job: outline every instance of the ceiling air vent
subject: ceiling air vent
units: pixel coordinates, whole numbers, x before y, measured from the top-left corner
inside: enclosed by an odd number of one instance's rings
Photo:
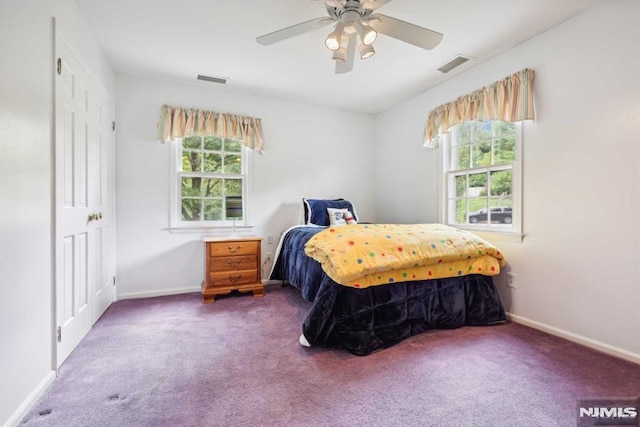
[[[470,60],[471,58],[459,55],[455,58],[439,68],[437,70],[443,73],[448,73],[448,72]]]
[[[221,84],[226,84],[227,80],[227,78],[215,77],[203,75],[198,75],[196,79]]]

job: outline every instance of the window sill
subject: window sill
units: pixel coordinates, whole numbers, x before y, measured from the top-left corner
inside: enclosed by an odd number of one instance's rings
[[[197,233],[206,233],[207,235],[216,237],[219,236],[221,237],[228,236],[232,233],[234,228],[231,226],[213,226],[193,225],[195,226],[190,226],[168,227],[164,229],[168,231],[172,234]],[[254,226],[252,225],[235,226],[236,233],[242,236],[247,236],[251,235]]]
[[[519,233],[515,232],[501,232],[479,231],[474,231],[474,233],[485,239],[490,241],[494,240],[499,241],[504,241],[516,243],[522,243],[524,238],[524,234]]]
[[[521,243],[524,238],[524,234],[517,232],[506,232],[508,231],[500,232],[502,231],[482,230],[475,229],[468,227],[459,226],[451,225],[460,229],[471,232],[489,241],[504,241],[516,243]]]

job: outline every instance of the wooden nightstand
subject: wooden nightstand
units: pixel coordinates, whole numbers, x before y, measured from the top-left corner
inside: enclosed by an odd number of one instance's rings
[[[203,240],[205,244],[205,278],[202,284],[203,303],[213,303],[216,295],[225,295],[234,290],[242,292],[253,292],[254,297],[262,297],[264,293],[264,287],[261,281],[261,244],[262,238],[257,237],[225,238],[205,237]]]

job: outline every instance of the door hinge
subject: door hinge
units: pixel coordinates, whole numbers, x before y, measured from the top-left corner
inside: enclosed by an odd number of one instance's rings
[[[112,131],[115,131],[116,127],[115,121],[112,121]]]
[[[114,286],[116,285],[116,279],[114,275],[112,278],[113,287]]]
[[[57,327],[57,342],[61,342],[62,340],[62,329],[61,327]]]
[[[61,75],[62,73],[62,62],[61,58],[58,58],[57,63],[57,71],[58,75]]]

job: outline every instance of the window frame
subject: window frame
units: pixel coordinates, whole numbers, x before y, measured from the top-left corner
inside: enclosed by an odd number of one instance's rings
[[[251,231],[253,227],[251,220],[252,180],[253,156],[249,155],[250,149],[241,143],[242,174],[229,174],[209,172],[196,172],[182,171],[182,138],[175,138],[171,143],[171,150],[169,170],[169,232],[213,232],[217,235],[226,235],[234,228],[234,221],[225,219],[218,221],[182,221],[181,216],[181,185],[183,177],[196,175],[207,178],[223,178],[242,179],[243,209],[243,219],[235,221],[235,230],[241,234],[245,231]],[[227,138],[220,138],[224,141]]]
[[[497,226],[489,223],[465,224],[460,224],[449,222],[449,192],[453,190],[449,189],[449,176],[453,169],[449,169],[452,156],[452,147],[457,137],[458,125],[452,127],[448,133],[439,137],[441,153],[437,156],[440,163],[438,168],[441,172],[440,177],[440,182],[438,186],[440,194],[439,201],[439,219],[442,224],[474,232],[484,238],[498,240],[504,240],[514,242],[521,242],[523,238],[522,227],[522,198],[523,126],[523,122],[515,122],[515,134],[516,138],[515,145],[516,157],[514,162],[455,170],[461,173],[485,172],[489,173],[493,171],[506,170],[510,169],[512,174],[512,221],[510,229],[501,229]],[[485,120],[489,121],[500,121],[498,120]],[[491,209],[490,204],[486,208]]]

